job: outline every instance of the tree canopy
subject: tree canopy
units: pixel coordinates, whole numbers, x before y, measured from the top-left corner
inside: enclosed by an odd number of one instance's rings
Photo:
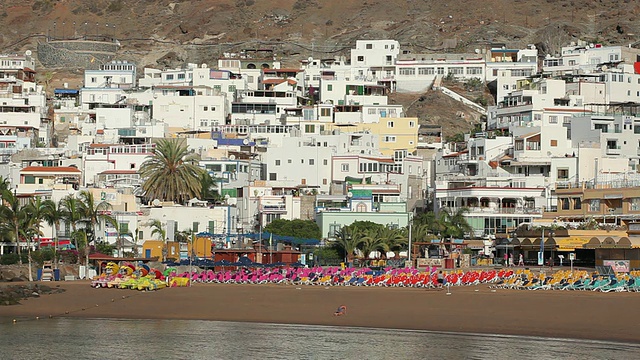
[[[289,236],[308,239],[321,239],[321,232],[318,226],[314,221],[297,219],[293,220],[277,219],[267,225],[264,230],[276,235]]]
[[[190,152],[185,142],[178,139],[161,139],[156,145],[153,155],[140,166],[140,175],[144,180],[142,187],[147,200],[173,201],[177,203],[183,203],[192,198],[200,198],[202,193],[202,175],[205,171],[197,165],[198,156]]]

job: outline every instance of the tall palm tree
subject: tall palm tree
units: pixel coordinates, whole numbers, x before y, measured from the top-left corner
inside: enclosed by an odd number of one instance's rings
[[[80,200],[73,195],[69,194],[60,200],[63,211],[63,219],[71,225],[72,234],[75,234],[77,230],[77,224],[85,220],[85,218]],[[76,236],[72,236],[75,248],[79,250],[78,244],[78,240]],[[78,257],[78,263],[80,263],[80,257]]]
[[[54,269],[58,269],[57,255],[58,245],[59,243],[58,238],[58,234],[60,230],[60,223],[64,218],[64,210],[61,205],[61,201],[57,203],[51,200],[45,200],[44,203],[45,210],[43,214],[43,220],[50,226],[54,227],[54,246],[53,255]]]
[[[95,246],[96,242],[96,235],[97,231],[96,228],[98,224],[103,221],[107,223],[112,223],[112,217],[106,212],[112,208],[111,204],[105,201],[97,202],[92,192],[87,190],[81,190],[79,196],[81,211],[86,222],[90,226],[91,234],[90,242],[92,240]],[[85,260],[88,265],[89,248],[88,244],[85,248]]]
[[[40,238],[42,234],[40,227],[40,221],[37,217],[37,209],[30,204],[23,207],[23,211],[19,212],[20,218],[19,237],[27,243],[28,259],[28,277],[29,281],[33,281],[32,266],[32,258],[31,254],[32,246],[32,241],[34,237]]]
[[[201,196],[202,190],[201,178],[204,170],[197,165],[198,156],[190,152],[185,142],[179,139],[161,139],[157,144],[153,155],[142,164],[139,171],[141,176],[144,180],[142,187],[146,198],[149,200],[157,199],[165,201],[173,201],[179,203],[183,203],[192,198],[196,198]]]
[[[18,197],[12,191],[5,189],[2,193],[2,205],[0,208],[0,217],[4,226],[6,231],[10,232],[13,236],[13,240],[15,240],[17,248],[17,252],[19,259],[19,264],[22,264],[21,250],[19,238],[20,234],[19,230],[21,223],[21,218],[23,217],[25,209],[21,205]]]
[[[31,198],[29,202],[25,207],[25,211],[28,219],[25,219],[22,229],[23,230],[28,243],[29,251],[29,256],[28,256],[30,272],[31,272],[31,246],[29,244],[34,234],[36,236],[38,247],[40,244],[40,240],[42,233],[41,227],[46,215],[49,210],[47,201],[43,200],[41,196],[37,196],[35,199]],[[30,232],[26,230],[33,230]]]

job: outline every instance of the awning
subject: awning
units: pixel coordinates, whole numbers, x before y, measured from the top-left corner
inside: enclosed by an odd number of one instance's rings
[[[576,249],[581,249],[589,242],[589,238],[573,237],[569,237],[565,238],[557,238],[556,241],[559,251],[573,251]]]

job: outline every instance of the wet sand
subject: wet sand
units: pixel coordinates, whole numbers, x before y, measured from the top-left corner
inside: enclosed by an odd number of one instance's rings
[[[21,305],[0,306],[0,318],[22,321],[39,317],[41,322],[51,317],[116,318],[139,319],[188,319],[366,327],[536,336],[640,342],[640,313],[636,308],[640,298],[640,293],[609,293],[554,291],[490,290],[487,285],[451,288],[451,296],[445,291],[404,288],[329,287],[315,286],[197,284],[189,288],[168,288],[153,292],[140,292],[135,290],[93,289],[84,281],[46,284],[65,288],[65,293],[48,295],[21,301]],[[346,316],[333,316],[334,311],[341,305],[348,307]]]

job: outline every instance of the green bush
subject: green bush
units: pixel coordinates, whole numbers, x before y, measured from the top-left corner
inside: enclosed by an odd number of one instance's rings
[[[54,253],[53,248],[45,248],[35,251],[34,250],[31,254],[32,261],[39,267],[43,265],[45,261],[52,261],[54,256]]]
[[[0,258],[0,264],[5,265],[11,265],[18,264],[19,260],[19,257],[17,253],[8,253],[10,254],[5,254],[1,257]]]

